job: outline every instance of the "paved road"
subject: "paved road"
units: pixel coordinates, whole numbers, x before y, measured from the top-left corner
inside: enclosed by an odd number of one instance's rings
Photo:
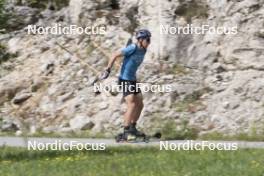
[[[134,144],[128,143],[117,143],[112,139],[97,139],[75,138],[53,138],[31,137],[25,138],[21,137],[0,137],[0,146],[26,147],[33,146],[43,145],[50,144],[54,144],[54,143],[59,145],[67,143],[68,144],[87,144],[92,145],[105,144],[106,147],[123,146],[125,145],[140,146],[144,147],[149,146],[156,146],[160,147],[161,143],[158,141],[152,141],[148,143],[132,143]],[[169,141],[162,141],[164,147],[165,145],[170,146],[181,145],[185,143],[193,144],[197,144],[197,143],[201,144],[203,142],[208,144],[208,142],[210,143],[217,144],[224,144],[227,146],[235,145],[239,148],[264,148],[264,142],[255,142],[237,141],[202,141],[194,140],[196,141],[180,140],[173,140]]]

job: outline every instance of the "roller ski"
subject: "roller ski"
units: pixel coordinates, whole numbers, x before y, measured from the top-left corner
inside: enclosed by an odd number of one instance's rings
[[[145,135],[137,136],[133,134],[129,133],[130,134],[123,133],[121,133],[117,135],[115,139],[117,143],[131,143],[146,142],[146,143],[149,142],[149,138]]]
[[[131,124],[133,125],[130,125],[129,129],[124,129],[124,132],[117,135],[115,139],[117,143],[134,143],[143,142],[147,143],[151,140],[152,142],[152,139],[160,139],[161,137],[161,133],[157,133],[152,136],[148,136],[142,132],[138,131],[136,128],[136,124]]]
[[[161,137],[161,133],[158,132],[151,136],[143,135],[145,136],[138,136],[138,137],[134,135],[121,133],[116,136],[115,139],[117,143],[135,143],[146,142],[144,143],[155,142],[160,141]]]

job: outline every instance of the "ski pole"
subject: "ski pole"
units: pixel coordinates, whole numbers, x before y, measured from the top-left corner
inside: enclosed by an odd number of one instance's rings
[[[105,56],[109,59],[111,59],[111,55],[104,50],[100,45],[99,47],[99,43],[98,45],[95,41],[91,41],[92,45],[97,49]],[[115,61],[115,66],[118,68],[121,66],[120,63],[117,62],[119,62],[118,59],[116,63]]]
[[[100,75],[100,72],[89,64],[83,61],[81,57],[80,56],[76,54],[77,57],[81,63],[89,67],[89,69],[90,69],[94,72],[95,72],[97,76]],[[74,53],[67,49],[67,48],[60,44],[56,41],[55,43],[61,48],[67,52],[72,56],[74,56]]]
[[[95,79],[92,81],[91,86],[92,86],[97,82],[104,79],[100,78],[101,73],[96,69],[89,64],[83,61],[80,56],[77,55],[77,58],[78,56],[80,62],[85,65],[95,73],[96,75]],[[67,52],[71,55],[74,56],[74,53],[67,49],[67,48],[60,44],[56,41],[56,44],[61,48]]]

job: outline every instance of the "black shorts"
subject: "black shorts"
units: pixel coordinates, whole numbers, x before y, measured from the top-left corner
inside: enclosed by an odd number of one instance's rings
[[[139,87],[139,84],[138,86],[136,81],[124,80],[119,78],[118,83],[119,86],[120,84],[121,88],[121,89],[123,93],[123,97],[124,97],[131,94],[136,94],[141,93],[141,91]]]

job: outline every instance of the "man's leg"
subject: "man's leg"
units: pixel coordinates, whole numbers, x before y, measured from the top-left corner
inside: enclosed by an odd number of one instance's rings
[[[136,123],[138,120],[142,111],[144,106],[143,101],[142,93],[137,93],[139,94],[135,94],[135,100],[136,104],[135,113],[134,111],[133,120],[132,118],[131,123]]]
[[[142,137],[146,135],[142,132],[138,131],[136,127],[137,123],[138,120],[142,111],[143,107],[143,101],[142,94],[140,93],[136,93],[138,94],[134,94],[134,99],[135,109],[134,107],[132,114],[131,112],[131,116],[130,120],[131,118],[129,129],[130,133],[131,133],[136,136],[138,137]]]
[[[131,123],[132,122],[133,122],[136,117],[134,116],[136,116],[137,108],[137,98],[135,94],[130,94],[126,96],[125,99],[127,106],[127,110],[124,116],[124,123],[125,127],[128,127]]]

